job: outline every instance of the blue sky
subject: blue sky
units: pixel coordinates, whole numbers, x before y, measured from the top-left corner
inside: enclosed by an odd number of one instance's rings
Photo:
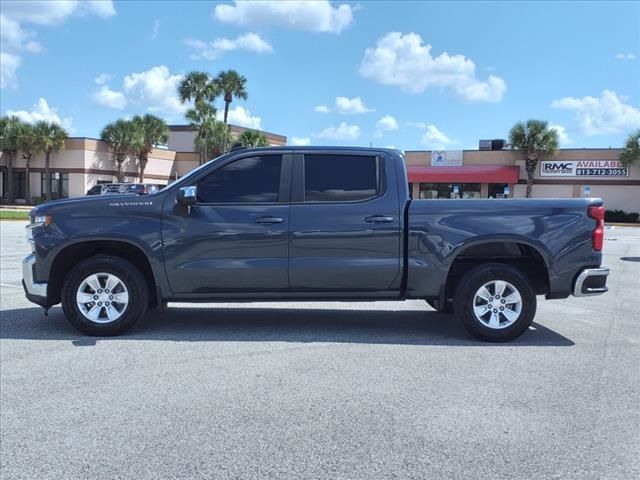
[[[174,88],[183,74],[194,69],[215,73],[232,67],[248,77],[249,99],[232,103],[231,122],[286,135],[295,143],[392,146],[408,150],[438,148],[459,149],[476,148],[479,138],[504,138],[515,121],[541,117],[559,128],[563,147],[619,147],[630,130],[640,127],[640,2],[356,2],[112,2],[3,2],[1,8],[2,86],[0,112],[15,114],[28,121],[43,118],[59,120],[76,136],[96,137],[107,122],[149,111],[173,123],[184,123],[184,106],[177,101]]]

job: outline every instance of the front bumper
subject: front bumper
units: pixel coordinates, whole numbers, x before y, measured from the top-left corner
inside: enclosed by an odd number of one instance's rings
[[[607,292],[608,288],[606,285],[607,277],[610,272],[608,268],[588,268],[581,271],[577,277],[574,284],[573,295],[577,297],[600,295]]]
[[[22,282],[26,297],[28,300],[41,306],[46,307],[47,305],[47,290],[48,284],[45,282],[35,282],[34,279],[33,269],[35,264],[35,254],[31,254],[22,261],[22,268],[23,278]]]

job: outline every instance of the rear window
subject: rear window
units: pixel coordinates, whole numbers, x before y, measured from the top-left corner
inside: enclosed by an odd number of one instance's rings
[[[305,202],[345,202],[365,200],[377,196],[381,191],[381,159],[375,156],[310,154],[304,156]]]

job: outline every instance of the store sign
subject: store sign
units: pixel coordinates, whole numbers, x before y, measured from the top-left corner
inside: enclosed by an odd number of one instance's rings
[[[628,176],[628,168],[624,166],[617,160],[590,160],[550,161],[544,160],[540,162],[540,176],[563,177],[611,177]]]
[[[433,151],[431,157],[431,166],[463,166],[463,150],[443,150],[441,151]]]

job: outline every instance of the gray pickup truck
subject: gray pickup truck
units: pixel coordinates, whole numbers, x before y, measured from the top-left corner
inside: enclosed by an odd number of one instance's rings
[[[410,200],[402,152],[386,149],[306,147],[273,147],[237,150],[209,162],[156,193],[148,195],[118,195],[77,198],[43,204],[33,209],[27,234],[33,252],[23,260],[23,282],[27,298],[47,309],[60,302],[71,325],[89,335],[117,335],[128,329],[151,308],[165,306],[167,302],[338,300],[342,301],[423,299],[437,311],[455,314],[472,335],[484,340],[504,341],[516,338],[528,329],[535,315],[537,294],[553,299],[606,293],[607,268],[601,268],[605,212],[600,199],[564,199]]]

